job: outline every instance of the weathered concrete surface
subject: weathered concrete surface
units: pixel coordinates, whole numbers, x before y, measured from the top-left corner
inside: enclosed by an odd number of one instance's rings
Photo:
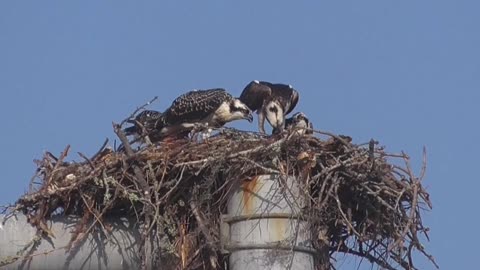
[[[256,177],[244,183],[241,189],[236,192],[229,201],[227,221],[230,225],[230,236],[226,248],[230,253],[230,270],[252,270],[265,269],[278,270],[282,269],[303,270],[314,269],[314,251],[311,242],[311,235],[307,222],[298,218],[300,210],[303,206],[303,200],[295,180],[290,178],[282,184],[277,176],[264,175]]]
[[[34,255],[30,261],[17,260],[15,263],[0,267],[0,269],[29,269],[33,270],[42,269],[83,269],[88,270],[109,269],[138,269],[140,261],[138,252],[138,245],[140,236],[133,227],[132,223],[126,220],[117,220],[111,224],[113,229],[113,235],[107,239],[100,233],[91,235],[72,252],[66,253],[64,248],[69,242],[71,236],[70,232],[74,229],[75,224],[75,220],[61,219],[58,219],[48,222],[55,237],[49,240],[43,239],[35,250],[29,254]],[[0,223],[0,261],[4,262],[7,259],[13,257],[35,237],[35,229],[26,222],[26,217],[22,215],[18,215],[9,219],[4,223]],[[4,217],[0,215],[0,222]]]

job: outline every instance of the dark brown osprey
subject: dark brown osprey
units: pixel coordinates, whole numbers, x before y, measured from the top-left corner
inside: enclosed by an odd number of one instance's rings
[[[298,102],[299,98],[299,94],[291,85],[281,84],[275,84],[263,81],[254,80],[247,85],[240,96],[240,100],[248,106],[253,111],[257,111],[258,115],[258,124],[260,132],[265,133],[264,125],[265,117],[274,129],[278,129],[279,131],[283,131],[285,124],[285,116],[293,110]]]
[[[185,93],[174,100],[169,108],[164,112],[146,113],[145,115],[151,117],[145,117],[141,114],[136,118],[137,122],[141,122],[144,127],[148,127],[147,132],[160,139],[173,134],[183,134],[190,131],[197,126],[201,126],[211,128],[216,128],[221,127],[229,122],[237,120],[245,119],[251,122],[253,119],[251,110],[243,103],[239,99],[235,98],[224,89],[220,88],[215,89],[201,90],[195,90]],[[131,131],[137,132],[142,130],[136,128]]]

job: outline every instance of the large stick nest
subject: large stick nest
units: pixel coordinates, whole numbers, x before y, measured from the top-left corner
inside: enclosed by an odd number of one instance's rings
[[[38,169],[32,182],[30,192],[19,199],[14,206],[14,210],[23,212],[44,237],[52,236],[45,221],[55,215],[81,216],[67,250],[80,243],[93,228],[92,223],[97,224],[105,234],[109,233],[106,216],[136,217],[149,230],[143,232],[145,244],[151,237],[165,243],[161,251],[143,255],[145,260],[157,254],[169,254],[178,269],[199,269],[222,268],[225,257],[221,256],[219,225],[231,192],[254,175],[271,174],[294,176],[307,192],[303,194],[310,202],[303,213],[312,226],[314,246],[320,250],[327,248],[332,261],[339,252],[362,257],[384,269],[416,269],[412,257],[415,250],[423,254],[435,264],[432,257],[426,253],[420,239],[428,238],[428,229],[422,224],[422,210],[431,208],[429,196],[421,184],[424,172],[415,177],[406,154],[394,155],[388,154],[373,141],[362,145],[353,144],[350,138],[316,131],[314,135],[299,135],[293,132],[272,136],[267,136],[225,128],[203,143],[188,138],[143,146],[133,151],[114,151],[104,145],[91,159],[80,153],[81,161],[66,163],[69,147],[57,157],[47,152],[41,160],[37,161]],[[120,138],[126,141],[118,126],[114,126]]]

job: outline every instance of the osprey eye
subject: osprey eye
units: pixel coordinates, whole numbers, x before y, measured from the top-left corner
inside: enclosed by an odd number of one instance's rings
[[[272,112],[277,112],[277,108],[275,107],[271,107],[269,110]]]

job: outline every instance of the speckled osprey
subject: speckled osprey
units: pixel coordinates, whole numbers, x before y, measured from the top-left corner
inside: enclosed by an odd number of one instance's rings
[[[258,115],[258,126],[260,132],[265,133],[264,125],[265,117],[273,128],[283,132],[285,125],[285,116],[293,110],[297,104],[299,99],[299,94],[291,85],[281,84],[275,84],[263,81],[258,81],[256,80],[249,83],[244,89],[239,99],[248,106],[253,111],[257,111]]]
[[[155,134],[155,137],[161,138],[167,136],[192,130],[196,126],[201,125],[216,128],[220,127],[231,121],[245,119],[251,122],[253,119],[251,110],[243,103],[239,99],[235,98],[224,89],[220,88],[215,89],[201,90],[195,90],[185,93],[174,100],[169,108],[163,113],[148,111],[150,112],[143,115],[139,114],[136,119],[139,122],[145,127],[149,127],[147,132],[151,134]],[[133,132],[141,133],[141,129],[136,128],[135,130],[130,130],[129,134]]]

